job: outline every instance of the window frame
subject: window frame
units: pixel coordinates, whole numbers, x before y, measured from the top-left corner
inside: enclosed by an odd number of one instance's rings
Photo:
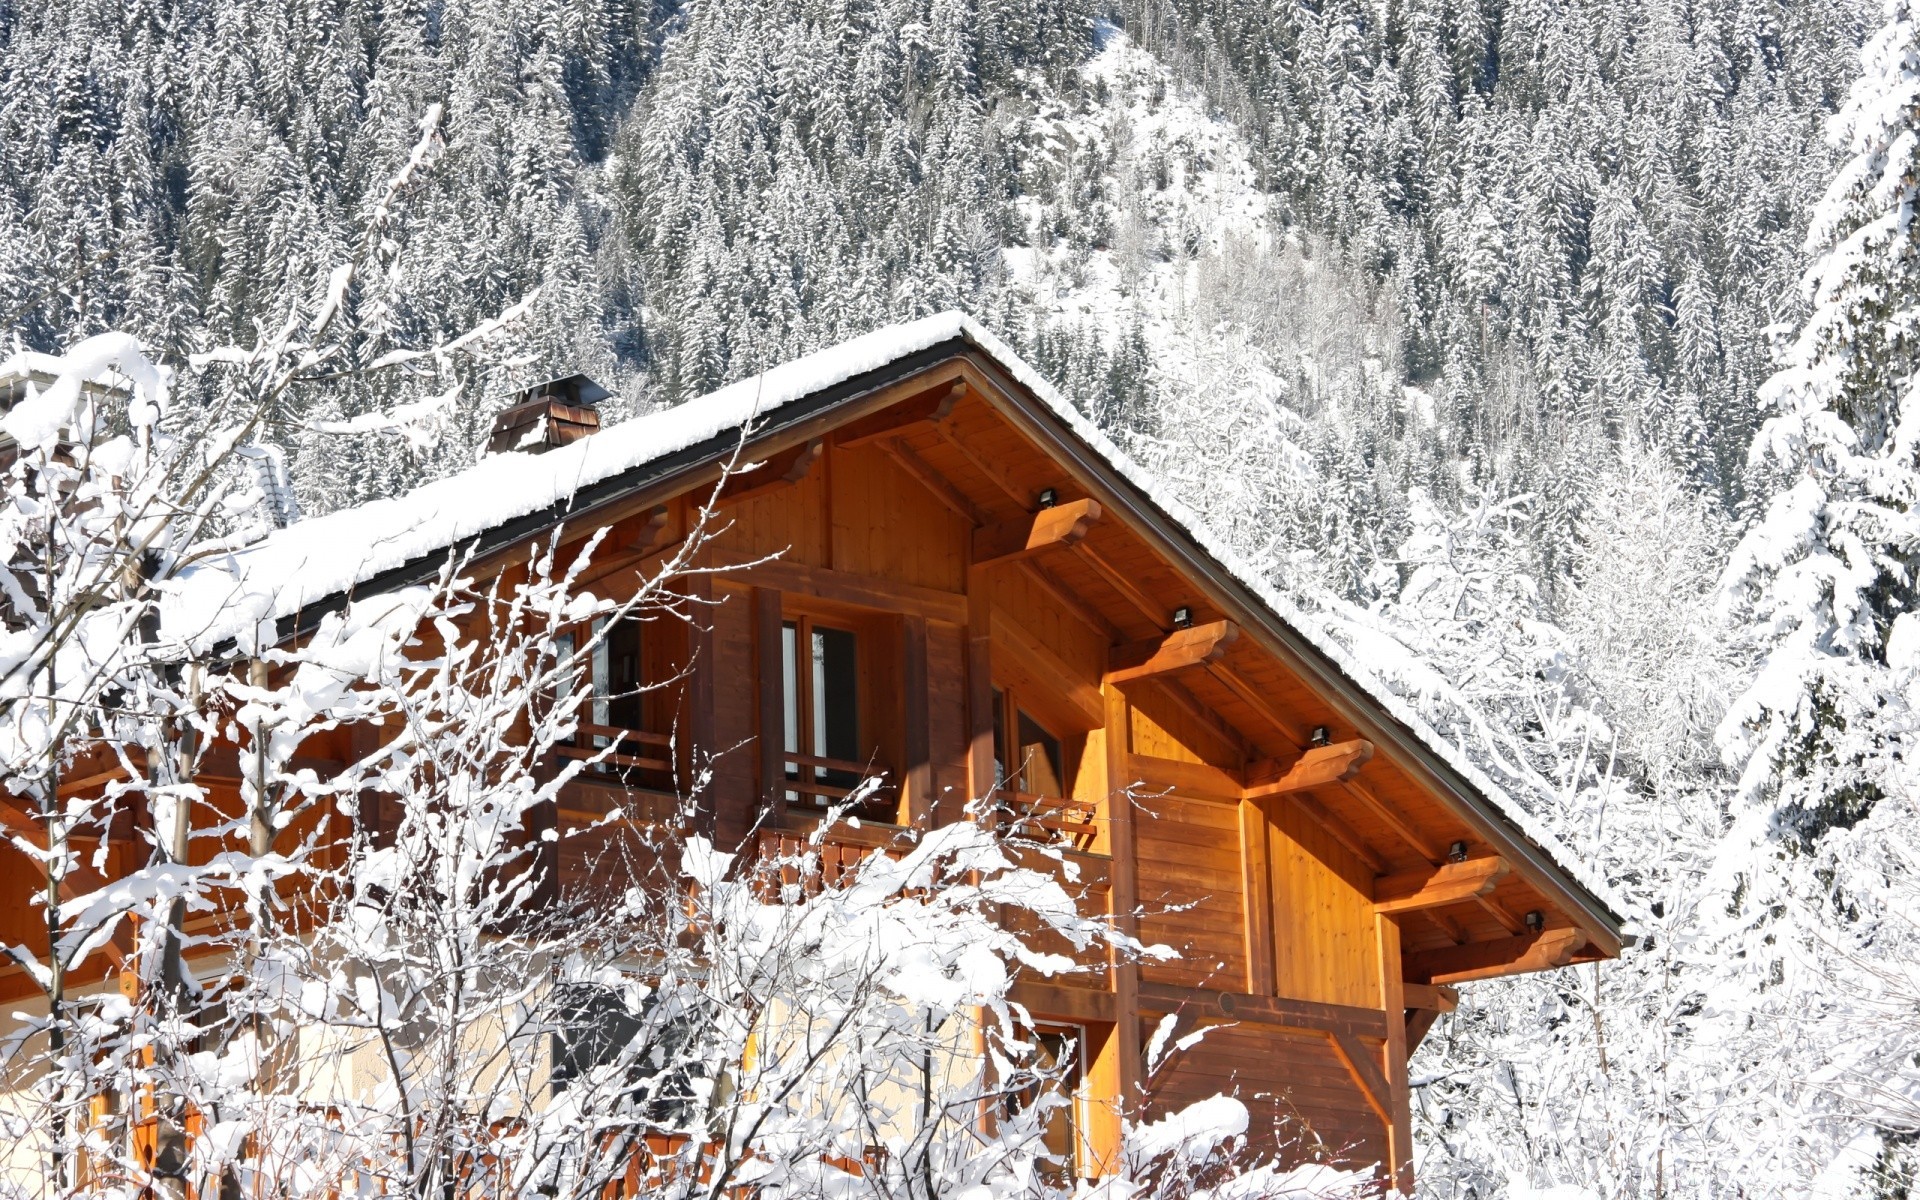
[[[763,660],[760,670],[773,672],[775,677],[761,683],[776,690],[781,725],[776,731],[779,760],[771,784],[784,807],[810,815],[824,814],[843,797],[782,786],[797,779],[812,787],[847,792],[869,775],[884,778],[879,790],[855,813],[864,820],[891,823],[897,820],[900,789],[894,766],[899,756],[897,718],[879,700],[898,668],[891,653],[898,638],[888,636],[898,628],[898,615],[833,604],[806,603],[811,598],[782,592],[778,627],[779,645],[770,662]],[[854,648],[854,722],[856,744],[864,748],[862,757],[845,759],[813,753],[819,733],[813,702],[817,684],[813,674],[812,637],[819,628],[851,634]],[[854,765],[841,780],[822,780],[822,774],[843,769],[802,763],[790,771],[788,763],[796,756]],[[792,630],[795,666],[801,668],[790,691],[787,680],[788,631]],[[789,751],[786,737],[791,724],[801,751]]]

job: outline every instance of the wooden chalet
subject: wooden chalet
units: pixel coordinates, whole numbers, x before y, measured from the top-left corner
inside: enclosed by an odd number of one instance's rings
[[[239,556],[261,599],[241,615],[294,638],[347,599],[433,577],[455,546],[498,564],[562,522],[570,539],[611,527],[587,586],[611,597],[681,539],[753,420],[745,461],[720,492],[722,531],[687,586],[715,600],[705,624],[616,631],[594,673],[611,697],[691,665],[683,687],[596,707],[591,735],[622,740],[622,753],[571,789],[553,853],[559,887],[592,888],[596,838],[575,831],[604,813],[674,786],[666,732],[699,747],[728,747],[701,802],[719,842],[805,833],[861,774],[883,770],[889,785],[859,827],[836,835],[849,855],[963,816],[967,798],[995,793],[1001,819],[1064,848],[1090,883],[1089,902],[1180,957],[1062,984],[1023,983],[1018,998],[1079,1043],[1081,1169],[1096,1172],[1120,1105],[1143,1093],[1147,1115],[1228,1090],[1254,1109],[1258,1136],[1284,1122],[1303,1152],[1380,1168],[1410,1190],[1408,1057],[1464,982],[1615,957],[1625,942],[1622,918],[1566,854],[1335,646],[1296,617],[998,341],[954,314],[874,334],[661,414],[600,429],[578,379],[517,404],[499,453],[408,496],[301,523]],[[1166,1013],[1223,1027],[1145,1080],[1142,1041]],[[0,917],[0,939],[35,944],[39,911],[15,900]],[[10,998],[30,991],[16,971],[4,987]]]

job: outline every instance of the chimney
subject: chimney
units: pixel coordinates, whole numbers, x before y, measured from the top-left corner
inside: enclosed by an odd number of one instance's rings
[[[597,404],[610,395],[605,389],[584,375],[577,374],[532,386],[519,393],[515,403],[496,415],[487,448],[489,454],[511,451],[541,452],[579,440],[596,431],[601,424]]]

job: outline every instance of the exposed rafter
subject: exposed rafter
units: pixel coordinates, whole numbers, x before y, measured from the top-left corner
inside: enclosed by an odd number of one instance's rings
[[[841,447],[856,447],[895,437],[918,426],[928,425],[946,419],[965,392],[966,386],[962,381],[955,380],[918,397],[852,422],[836,431],[834,441]]]
[[[803,479],[824,455],[825,443],[820,437],[775,455],[734,475],[723,485],[718,500],[721,505],[734,504],[797,483]]]

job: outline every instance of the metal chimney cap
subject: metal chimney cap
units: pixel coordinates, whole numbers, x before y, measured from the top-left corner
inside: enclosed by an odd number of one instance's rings
[[[517,404],[529,402],[538,399],[548,399],[579,407],[595,407],[612,394],[604,387],[584,374],[573,374],[534,385],[518,393]]]

